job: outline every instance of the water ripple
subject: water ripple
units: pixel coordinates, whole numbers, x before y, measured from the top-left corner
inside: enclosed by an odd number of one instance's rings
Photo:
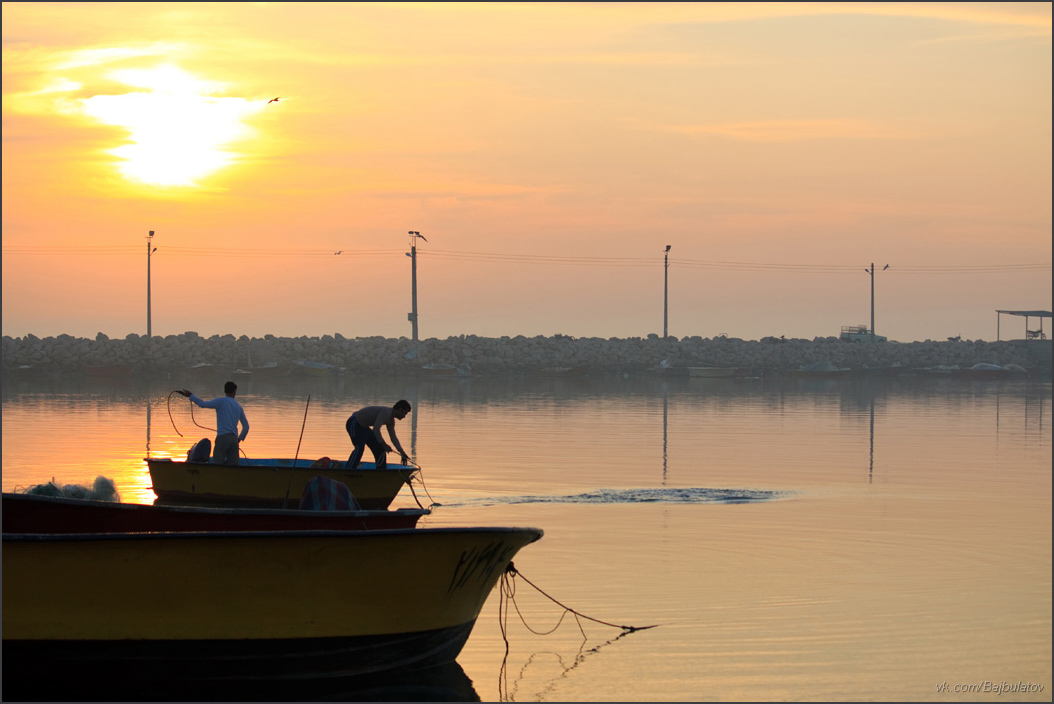
[[[773,500],[786,496],[787,492],[745,489],[683,488],[662,488],[658,489],[604,489],[580,494],[561,496],[532,495],[528,496],[513,496],[497,498],[479,498],[451,504],[443,504],[447,506],[488,506],[500,504],[544,503],[551,504],[597,504],[672,503],[720,503],[727,504],[750,503]]]

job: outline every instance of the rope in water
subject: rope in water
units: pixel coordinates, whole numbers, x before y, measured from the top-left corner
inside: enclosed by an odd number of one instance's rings
[[[423,489],[430,502],[429,509],[438,505],[428,491],[423,478],[423,468],[415,462],[411,461],[411,463],[417,470],[416,477],[420,482]],[[412,494],[419,507],[423,509],[425,508],[417,496],[412,483],[415,477],[411,476],[407,481],[407,484],[410,488]]]
[[[498,677],[498,686],[502,701],[510,701],[507,678],[507,664],[509,653],[508,627],[507,622],[509,601],[514,605],[521,621],[531,632],[540,635],[548,635],[557,630],[568,613],[573,614],[583,638],[583,646],[587,638],[580,619],[586,619],[600,624],[622,629],[619,635],[606,643],[594,648],[589,652],[597,652],[600,647],[620,639],[630,633],[655,627],[659,624],[640,627],[620,625],[587,616],[561,603],[525,577],[510,562],[500,580],[499,623],[505,645],[505,653]],[[520,577],[538,592],[564,609],[555,626],[548,631],[537,631],[527,624],[515,600],[516,584],[515,580],[516,576]],[[584,657],[581,651],[572,666],[563,670],[565,674],[578,665]]]
[[[505,600],[512,602],[525,627],[533,633],[540,635],[547,635],[555,631],[562,622],[568,612],[573,614],[576,619],[583,618],[599,624],[621,629],[627,632],[632,632],[654,628],[659,624],[644,626],[632,626],[616,624],[587,616],[562,603],[547,593],[524,576],[515,567],[511,561],[501,577],[501,598],[498,606]],[[526,622],[515,600],[515,579],[518,575],[523,580],[541,594],[557,605],[564,609],[556,625],[548,631],[541,632],[533,629]],[[503,636],[506,632],[506,624],[503,619],[502,626]],[[504,614],[507,618],[507,603]],[[578,626],[581,630],[581,622]]]

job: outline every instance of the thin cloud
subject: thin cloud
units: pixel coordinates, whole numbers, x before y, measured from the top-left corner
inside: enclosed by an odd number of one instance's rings
[[[687,125],[652,125],[651,130],[694,136],[714,136],[743,141],[762,142],[789,142],[828,139],[896,139],[921,139],[930,135],[873,121],[840,119],[817,119],[813,120],[776,120]]]
[[[54,66],[54,70],[67,70],[108,64],[129,59],[152,56],[162,56],[171,57],[175,52],[177,46],[169,43],[154,43],[148,45],[127,47],[100,47],[76,50],[67,54],[68,58]]]

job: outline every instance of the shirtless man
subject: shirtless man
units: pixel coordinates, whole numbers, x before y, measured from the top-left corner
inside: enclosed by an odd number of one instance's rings
[[[411,410],[411,405],[405,400],[400,400],[391,407],[383,406],[367,406],[353,413],[345,424],[353,445],[353,450],[346,465],[346,469],[356,469],[367,445],[373,453],[377,469],[386,468],[386,453],[393,452],[393,448],[386,443],[381,434],[381,428],[386,427],[392,443],[399,452],[403,464],[408,464],[408,455],[403,449],[395,433],[395,421],[403,419]]]

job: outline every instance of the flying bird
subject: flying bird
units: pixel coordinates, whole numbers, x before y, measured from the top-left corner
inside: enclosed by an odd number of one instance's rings
[[[343,252],[342,251],[342,250],[335,252],[334,251],[334,255],[339,255]]]
[[[269,104],[273,102],[277,102],[279,101],[279,97],[277,97],[267,102],[269,103],[266,104]]]
[[[883,268],[883,270],[885,270],[889,268],[889,266],[887,263]]]

